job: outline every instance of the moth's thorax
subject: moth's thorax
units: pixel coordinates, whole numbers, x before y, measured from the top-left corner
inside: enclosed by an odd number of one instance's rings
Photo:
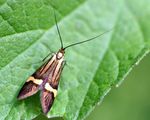
[[[63,58],[64,57],[65,51],[62,49],[60,49],[56,54],[56,58],[59,60]]]
[[[57,53],[57,58],[60,59],[63,57],[63,54],[60,52]]]

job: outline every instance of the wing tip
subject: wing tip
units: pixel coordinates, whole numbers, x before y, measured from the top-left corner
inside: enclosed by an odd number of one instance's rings
[[[23,86],[18,94],[17,99],[20,100],[24,99],[33,95],[37,93],[39,89],[39,86],[35,84],[31,81],[32,82],[26,82]]]
[[[54,94],[51,92],[44,90],[43,92],[42,90],[41,97],[41,104],[43,113],[46,114],[50,111],[52,105],[54,100]]]

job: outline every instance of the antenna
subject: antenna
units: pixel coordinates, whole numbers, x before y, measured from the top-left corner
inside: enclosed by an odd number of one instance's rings
[[[53,8],[54,14],[54,15],[56,26],[59,37],[61,45],[62,50],[63,48],[63,44],[62,39],[59,28],[57,22],[56,13],[55,15],[55,10]]]
[[[73,46],[87,42],[91,41],[109,32],[114,28],[111,29],[106,31],[96,36],[86,40],[79,42],[74,43],[69,45],[63,48],[65,49]]]

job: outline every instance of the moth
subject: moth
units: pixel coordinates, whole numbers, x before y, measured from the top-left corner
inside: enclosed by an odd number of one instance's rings
[[[54,100],[55,99],[57,95],[57,91],[59,83],[60,76],[64,67],[65,63],[64,57],[66,49],[76,45],[84,43],[90,41],[99,37],[107,32],[111,31],[110,30],[98,35],[94,37],[80,42],[74,43],[65,47],[63,47],[63,43],[59,28],[57,22],[57,20],[55,12],[54,13],[55,22],[61,45],[61,48],[53,55],[35,72],[29,77],[21,89],[17,97],[20,100],[24,99],[31,96],[35,94],[40,90],[41,90],[41,102],[42,110],[44,114],[47,114],[51,107],[52,107]]]

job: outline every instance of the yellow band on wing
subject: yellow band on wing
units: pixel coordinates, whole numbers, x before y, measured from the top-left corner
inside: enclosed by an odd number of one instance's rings
[[[45,89],[51,92],[53,92],[54,96],[55,98],[57,94],[57,90],[53,88],[48,84],[50,83],[46,83],[45,85]]]
[[[43,81],[44,80],[36,79],[32,76],[31,77],[30,76],[26,82],[32,81],[34,83],[38,85],[41,85]]]

